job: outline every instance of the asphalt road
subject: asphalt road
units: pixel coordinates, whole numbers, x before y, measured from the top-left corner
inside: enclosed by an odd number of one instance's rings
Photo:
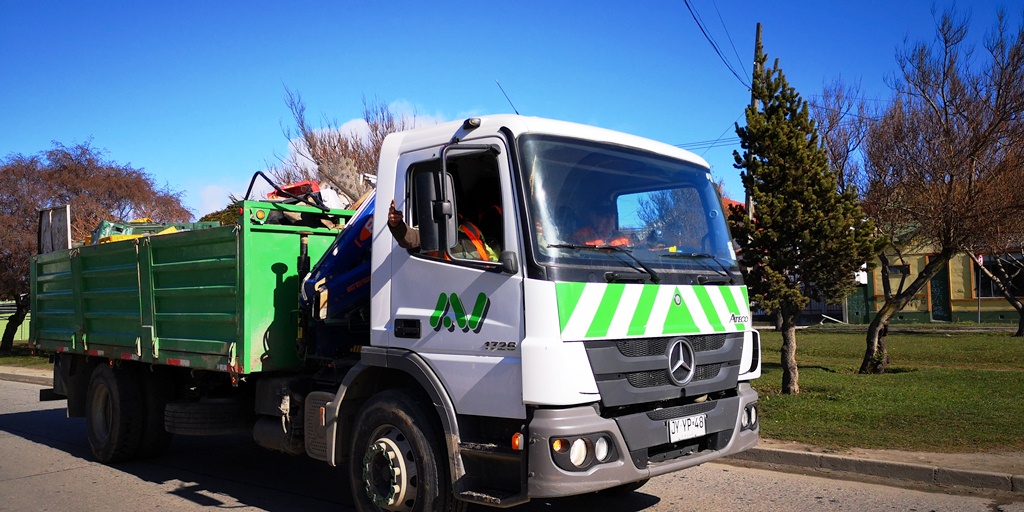
[[[83,419],[66,419],[62,402],[37,402],[39,385],[2,381],[0,389],[0,511],[75,510],[133,511],[144,510],[207,511],[216,509],[290,511],[351,510],[345,472],[311,459],[282,455],[259,448],[245,436],[192,438],[176,437],[170,453],[157,459],[106,466],[92,462],[85,439]],[[853,510],[990,511],[1024,512],[1024,497],[965,496],[848,481],[720,464],[707,464],[701,467],[657,478],[637,492],[622,497],[586,496],[533,502],[511,510],[522,511],[585,510],[644,511],[725,510],[768,511],[806,510],[811,511]],[[481,507],[470,507],[475,511],[492,510]]]

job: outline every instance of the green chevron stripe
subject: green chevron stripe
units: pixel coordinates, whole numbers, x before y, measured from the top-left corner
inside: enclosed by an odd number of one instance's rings
[[[685,300],[679,306],[674,304],[669,307],[662,333],[681,333],[694,331],[696,328],[692,315]],[[681,294],[678,287],[674,290],[674,294]]]
[[[703,313],[715,332],[725,331],[725,327],[721,320],[720,315],[716,313],[714,305],[707,287],[694,287],[693,289],[700,303]]]
[[[622,295],[625,289],[625,285],[621,284],[610,284],[606,286],[605,291],[596,313],[586,334],[587,338],[606,336],[615,313],[618,307]]]
[[[560,331],[564,332],[565,328],[583,293],[586,283],[568,282],[556,283],[556,296],[560,326]]]
[[[719,290],[723,297],[730,313],[737,315],[741,315],[741,311],[735,300],[735,298],[731,288],[725,287],[719,287]],[[735,324],[733,324],[735,330],[743,330],[743,324],[739,323]]]
[[[645,334],[648,322],[653,309],[654,302],[659,290],[659,285],[648,285],[644,284],[643,288],[626,334],[632,336]]]

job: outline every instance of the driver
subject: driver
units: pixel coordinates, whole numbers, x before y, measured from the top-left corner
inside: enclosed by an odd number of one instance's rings
[[[610,202],[600,202],[588,214],[590,224],[577,231],[573,236],[574,243],[595,246],[630,246],[630,238],[616,229],[616,213],[614,205]]]

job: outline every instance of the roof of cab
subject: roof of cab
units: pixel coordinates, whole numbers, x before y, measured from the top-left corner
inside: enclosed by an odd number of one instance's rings
[[[423,140],[425,146],[430,145],[427,141],[435,141],[439,138],[450,138],[455,135],[461,139],[472,139],[474,131],[484,128],[487,133],[493,133],[502,128],[508,128],[516,137],[526,134],[542,134],[568,136],[625,146],[653,152],[686,161],[709,169],[708,163],[701,157],[689,151],[664,143],[645,138],[616,131],[572,122],[509,114],[476,116],[480,121],[480,128],[464,128],[465,121],[455,121],[419,128],[402,133],[403,145],[411,143],[416,146],[416,140]]]

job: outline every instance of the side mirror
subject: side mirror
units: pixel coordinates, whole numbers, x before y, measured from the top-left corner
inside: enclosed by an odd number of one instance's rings
[[[517,254],[513,251],[508,250],[506,251],[502,251],[499,256],[499,261],[501,264],[502,271],[509,274],[517,274],[519,269]]]

